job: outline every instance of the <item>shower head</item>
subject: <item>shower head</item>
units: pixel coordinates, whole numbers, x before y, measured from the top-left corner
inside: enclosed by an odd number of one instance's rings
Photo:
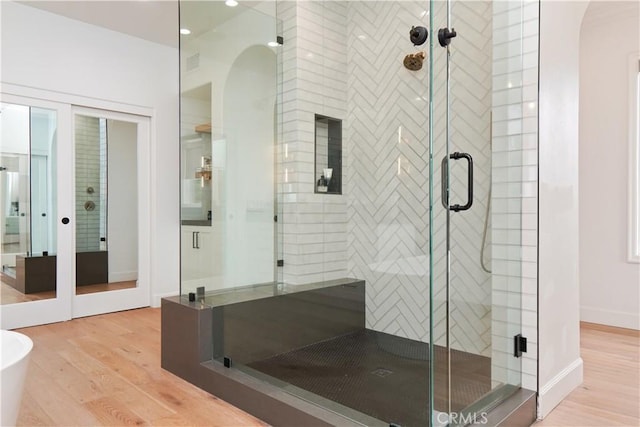
[[[414,54],[409,54],[405,56],[403,63],[405,67],[409,70],[413,71],[417,71],[422,68],[423,62],[426,57],[425,51],[421,51]]]

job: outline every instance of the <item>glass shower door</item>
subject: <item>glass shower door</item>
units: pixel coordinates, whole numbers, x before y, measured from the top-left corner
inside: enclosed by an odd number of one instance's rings
[[[522,130],[522,3],[516,2],[468,1],[431,1],[430,92],[431,217],[430,221],[431,255],[430,313],[432,425],[455,425],[481,421],[488,410],[521,386],[521,359],[514,348],[521,330],[522,236],[523,173]]]

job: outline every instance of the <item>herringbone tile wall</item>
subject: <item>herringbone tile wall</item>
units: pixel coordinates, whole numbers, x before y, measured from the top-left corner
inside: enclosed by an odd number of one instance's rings
[[[415,73],[402,67],[403,56],[428,47],[414,48],[407,38],[411,25],[429,25],[428,4],[422,1],[313,2],[277,2],[284,35],[282,78],[283,133],[278,154],[282,161],[278,181],[282,204],[282,231],[285,283],[303,283],[345,276],[367,280],[367,326],[376,330],[428,342],[429,239],[428,64]],[[535,298],[532,251],[530,219],[522,221],[523,214],[534,215],[531,198],[523,195],[537,179],[534,164],[529,164],[536,135],[530,132],[531,102],[536,102],[526,57],[538,55],[531,49],[523,54],[523,32],[537,39],[537,14],[532,14],[536,2],[529,0],[518,12],[514,8],[520,2],[454,1],[452,25],[459,33],[451,48],[450,151],[466,151],[474,157],[474,205],[470,211],[451,214],[450,340],[455,349],[494,357],[495,382],[506,382],[509,371],[514,375],[518,369],[507,356],[513,327],[519,330],[522,319],[529,335],[535,335],[535,322],[518,310],[519,289],[524,286],[528,299]],[[440,206],[440,161],[446,151],[446,51],[438,46],[434,54],[434,215],[437,226],[434,232],[435,342],[442,345],[445,339],[446,213]],[[343,120],[343,196],[313,195],[313,130],[314,112]],[[466,199],[466,167],[451,161],[451,203],[463,203]],[[480,259],[484,223],[491,186],[492,194],[484,261],[494,277],[482,270]],[[435,2],[433,36],[446,22],[446,3]],[[525,363],[530,375],[535,375],[530,361]]]
[[[429,243],[428,62],[417,72],[405,70],[401,63],[405,55],[428,47],[413,48],[408,39],[408,31],[412,25],[429,25],[425,2],[348,2],[348,92],[349,160],[347,178],[352,190],[348,196],[348,247],[350,275],[367,280],[367,323],[370,328],[417,340],[428,341]],[[454,348],[483,355],[490,355],[490,275],[480,270],[480,251],[490,173],[491,39],[491,6],[489,2],[455,2],[453,11],[459,35],[452,49],[451,125],[452,151],[470,152],[476,162],[474,207],[470,210],[452,215],[451,343]],[[434,54],[435,65],[434,90],[436,124],[434,128],[436,173],[434,179],[435,223],[440,226],[435,231],[434,245],[436,342],[444,341],[445,331],[446,213],[440,204],[440,159],[444,156],[446,136],[446,51],[438,46]],[[466,168],[451,164],[451,203],[463,203],[466,198]],[[446,27],[445,3],[440,3],[433,17]]]
[[[487,356],[491,355],[491,275],[482,269],[480,259],[483,243],[483,235],[491,178],[491,150],[492,42],[493,38],[492,5],[491,1],[453,1],[452,6],[452,25],[460,34],[454,41],[451,54],[450,125],[451,151],[467,152],[472,155],[474,162],[474,198],[471,210],[452,214],[450,221],[451,262],[450,309],[451,316],[450,339],[453,348]],[[467,170],[459,165],[452,165],[450,178],[453,203],[464,203],[466,199]],[[491,250],[486,250],[484,263],[490,267],[491,261]],[[484,242],[485,248],[490,248],[491,223],[487,223],[489,240]]]

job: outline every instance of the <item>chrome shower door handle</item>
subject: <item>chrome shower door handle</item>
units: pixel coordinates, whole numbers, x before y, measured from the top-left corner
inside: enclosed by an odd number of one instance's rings
[[[441,168],[441,179],[442,203],[446,210],[447,209],[456,212],[462,211],[470,209],[473,203],[473,160],[471,154],[466,153],[455,152],[449,155],[449,158],[453,160],[465,159],[468,164],[468,175],[467,198],[466,204],[462,205],[456,204],[449,207],[449,187],[447,184],[448,168],[447,157],[445,156],[442,161]]]

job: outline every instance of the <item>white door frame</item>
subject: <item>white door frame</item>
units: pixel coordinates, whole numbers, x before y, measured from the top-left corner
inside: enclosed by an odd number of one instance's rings
[[[72,260],[73,266],[71,270],[72,283],[74,284],[74,294],[72,304],[72,317],[74,318],[149,306],[150,302],[151,244],[151,224],[149,220],[151,216],[151,117],[78,106],[73,106],[71,110],[72,116],[72,124],[71,129],[75,129],[75,115],[80,115],[132,123],[137,124],[137,158],[138,214],[138,279],[136,288],[99,292],[81,295],[75,295],[76,260],[74,255]],[[73,179],[70,187],[74,189],[73,194],[73,206],[75,206],[75,133],[72,145],[68,151],[73,156],[71,160]],[[75,255],[75,225],[72,230],[74,235],[73,244]],[[72,223],[76,221],[74,211]]]

